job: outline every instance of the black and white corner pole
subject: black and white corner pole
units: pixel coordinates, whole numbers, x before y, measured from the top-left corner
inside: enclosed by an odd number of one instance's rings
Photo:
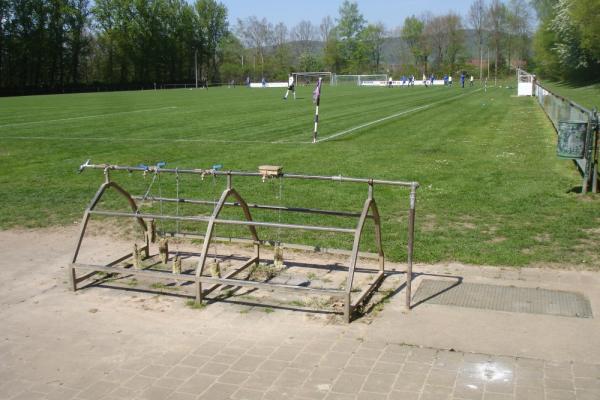
[[[313,101],[316,105],[315,114],[314,124],[313,139],[313,143],[317,142],[318,127],[319,113],[320,97],[321,91],[322,79],[320,76],[318,79],[317,86],[314,92],[313,93]]]

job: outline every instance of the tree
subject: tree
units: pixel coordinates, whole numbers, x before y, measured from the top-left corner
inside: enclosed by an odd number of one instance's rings
[[[365,26],[365,19],[359,11],[357,3],[345,0],[339,9],[339,16],[336,30],[339,41],[338,46],[338,50],[341,54],[340,60],[343,69],[347,72],[352,72],[351,68],[357,64],[356,59],[360,56],[357,52],[358,50],[358,36]]]
[[[482,81],[483,71],[483,45],[485,34],[485,20],[486,10],[485,0],[475,0],[471,5],[469,9],[468,15],[468,19],[470,27],[475,31],[477,38],[478,45],[479,63],[479,80]]]
[[[497,83],[498,67],[501,57],[501,50],[502,42],[505,30],[507,13],[506,6],[499,0],[491,0],[490,4],[487,10],[486,17],[486,25],[489,32],[489,42],[494,51],[495,62],[494,69],[494,76],[495,86]]]
[[[221,45],[221,60],[220,71],[221,75],[226,81],[235,80],[242,82],[247,73],[246,65],[243,62],[244,47],[237,37],[229,32],[223,39]]]
[[[530,37],[529,21],[531,17],[529,7],[525,0],[510,0],[507,7],[506,23],[507,25],[506,42],[507,48],[507,66],[511,69],[513,54],[519,62],[523,61],[527,56],[529,45],[529,35]]]
[[[461,16],[451,12],[443,17],[446,33],[448,40],[448,44],[445,62],[452,72],[456,69],[456,65],[458,61],[458,56],[464,48],[464,33]]]
[[[571,15],[572,0],[559,0],[556,6],[556,13],[550,24],[550,28],[556,33],[557,40],[552,48],[556,55],[560,64],[564,67],[572,66],[576,70],[584,69],[588,67],[589,59],[588,55],[581,46],[580,32],[576,22]]]
[[[288,29],[286,25],[281,22],[274,27],[274,44],[273,67],[277,72],[273,71],[276,75],[280,76],[287,77],[287,74],[291,68],[291,52],[288,40]]]
[[[405,18],[401,31],[401,38],[406,44],[415,60],[417,66],[421,65],[425,74],[427,70],[427,53],[423,45],[425,41],[424,32],[424,22],[413,15],[413,16]]]
[[[431,60],[433,69],[439,69],[444,65],[447,55],[449,41],[448,41],[446,21],[443,16],[438,16],[430,19],[424,27],[423,29],[423,33],[429,43],[430,48],[432,49]]]
[[[304,20],[298,23],[291,31],[291,36],[293,40],[297,41],[300,46],[300,54],[308,51],[311,42],[315,39],[316,31],[311,22]]]
[[[355,39],[364,27],[366,21],[361,13],[359,12],[357,3],[345,0],[339,9],[339,15],[337,29],[338,36],[342,41]]]
[[[334,27],[334,25],[333,21],[330,16],[325,16],[322,20],[319,26],[320,36],[321,34],[321,40],[322,42],[326,42],[329,38],[331,32]]]
[[[273,26],[264,18],[260,20],[253,16],[243,20],[238,19],[237,32],[245,43],[247,47],[253,48],[255,53],[254,66],[258,57],[261,69],[261,77],[264,76],[264,71],[265,53],[268,46],[272,45],[273,41]],[[254,74],[256,74],[256,68],[254,67]]]
[[[580,30],[581,48],[589,54],[591,63],[596,63],[596,68],[600,60],[600,3],[596,0],[574,0],[570,10],[573,20]]]
[[[80,79],[80,69],[82,53],[86,51],[89,41],[84,32],[89,23],[90,9],[89,4],[89,0],[72,0],[71,7],[72,12],[70,14],[68,19],[69,31],[69,38],[71,53],[70,72],[72,81],[74,84],[78,84]]]
[[[218,67],[217,63],[219,46],[222,40],[228,32],[227,11],[226,7],[220,3],[218,3],[214,0],[197,0],[195,7],[198,16],[199,30],[205,34],[205,43],[206,67],[212,81],[218,78]]]
[[[306,52],[300,55],[298,67],[300,71],[318,71],[322,69],[322,67],[319,61],[315,55],[309,52]]]
[[[324,45],[324,51],[323,60],[326,68],[331,71],[337,72],[341,71],[342,65],[343,63],[341,49],[341,43],[339,39],[338,40],[337,28],[333,28],[329,33],[327,40]]]
[[[382,23],[370,24],[359,33],[359,44],[361,51],[361,53],[357,61],[360,69],[361,64],[367,64],[362,66],[364,72],[379,72],[382,52],[382,48],[385,38],[385,29]]]

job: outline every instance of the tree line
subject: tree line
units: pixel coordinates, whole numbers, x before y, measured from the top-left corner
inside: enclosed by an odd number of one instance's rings
[[[192,5],[183,0],[96,0],[93,4],[88,0],[0,0],[0,88],[40,88],[59,89],[65,87],[99,83],[111,85],[121,84],[189,81],[196,74],[196,64],[200,73],[207,78],[218,74],[220,63],[217,53],[229,34],[226,8],[213,0],[198,0]]]
[[[451,12],[440,15],[429,13],[407,17],[399,28],[387,29],[382,23],[369,23],[360,12],[356,3],[346,1],[340,6],[338,18],[325,17],[317,27],[304,20],[290,31],[281,23],[274,25],[265,19],[252,17],[238,22],[235,31],[251,54],[253,68],[250,72],[261,75],[280,74],[290,66],[303,71],[326,70],[343,74],[399,73],[420,75],[456,73],[460,70],[468,70],[481,78],[498,75],[530,62],[531,56],[532,22],[532,9],[525,0],[489,0],[475,0],[466,16]],[[311,51],[310,43],[319,42],[319,52]],[[296,58],[289,42],[286,38],[293,39]]]
[[[284,79],[290,71],[326,70],[343,74],[445,74],[465,70],[482,79],[503,74],[517,66],[534,64],[545,71],[553,71],[559,66],[565,70],[574,57],[583,68],[592,69],[598,59],[598,33],[587,23],[595,15],[589,7],[597,7],[597,0],[533,0],[533,6],[541,22],[532,48],[534,13],[527,0],[474,0],[467,14],[463,16],[453,12],[437,15],[429,13],[407,17],[398,27],[389,28],[380,23],[367,22],[356,3],[347,0],[342,3],[336,17],[326,16],[317,25],[305,20],[292,27],[257,17],[250,17],[229,23],[227,7],[215,0],[197,0],[191,4],[184,0],[77,0],[0,0],[0,89],[21,88],[46,88],[50,90],[89,85],[150,85],[167,83],[192,82],[197,78],[213,82],[271,79]],[[569,12],[561,12],[567,3]]]
[[[535,61],[536,71],[544,77],[556,79],[564,79],[584,81],[600,79],[600,1],[596,0],[532,0],[540,23],[534,38]]]

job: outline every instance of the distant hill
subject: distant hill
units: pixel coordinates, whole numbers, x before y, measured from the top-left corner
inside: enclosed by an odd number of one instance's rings
[[[403,40],[399,37],[386,37],[382,47],[382,55],[381,59],[382,63],[390,65],[400,65],[411,61],[411,56],[408,49]],[[316,40],[305,43],[294,41],[288,43],[293,62],[296,63],[303,52],[306,51],[317,56],[321,56],[324,48],[324,42]],[[470,29],[464,29],[465,38],[463,55],[468,59],[476,56],[477,52],[477,38],[475,32]]]

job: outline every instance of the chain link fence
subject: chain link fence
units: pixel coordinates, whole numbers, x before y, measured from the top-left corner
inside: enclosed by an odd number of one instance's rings
[[[574,123],[578,122],[587,124],[587,134],[585,139],[584,156],[574,160],[583,177],[582,189],[582,193],[586,193],[590,190],[596,194],[598,191],[598,146],[599,130],[598,117],[596,110],[590,110],[568,99],[553,92],[538,81],[533,78],[533,94],[540,105],[552,123],[557,133],[560,134],[560,125],[565,122]]]

